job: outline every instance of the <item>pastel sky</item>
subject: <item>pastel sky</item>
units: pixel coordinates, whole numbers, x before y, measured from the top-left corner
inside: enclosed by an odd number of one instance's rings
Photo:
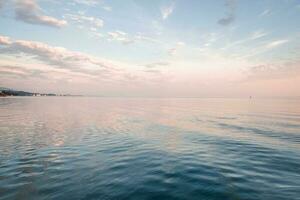
[[[109,96],[190,97],[246,97],[250,96],[265,97],[285,97],[300,96],[300,0],[294,0],[63,0],[0,0],[0,86],[35,92],[46,92]]]

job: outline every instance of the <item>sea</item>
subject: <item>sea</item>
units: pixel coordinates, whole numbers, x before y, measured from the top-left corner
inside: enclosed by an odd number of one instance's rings
[[[21,199],[62,199],[66,200],[87,199],[114,200],[174,200],[300,200],[300,99],[257,99],[201,98],[119,98],[97,97],[2,97],[0,101],[0,200]]]

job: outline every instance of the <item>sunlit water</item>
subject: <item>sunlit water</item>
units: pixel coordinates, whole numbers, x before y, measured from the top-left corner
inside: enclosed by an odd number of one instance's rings
[[[0,98],[0,199],[134,199],[138,200],[149,199],[232,199],[293,200],[300,199],[300,100],[212,99],[163,99],[131,98],[40,97],[28,98]]]

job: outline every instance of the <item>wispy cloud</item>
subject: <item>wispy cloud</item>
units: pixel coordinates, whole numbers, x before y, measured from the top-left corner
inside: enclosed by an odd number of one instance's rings
[[[165,7],[162,7],[161,10],[162,19],[165,20],[173,13],[175,7],[175,3],[173,1],[171,4]]]
[[[109,40],[110,41],[118,41],[125,45],[134,43],[134,40],[130,39],[127,34],[127,33],[118,30],[113,32],[108,32]]]
[[[0,35],[0,55],[13,56],[14,58],[13,64],[5,64],[5,60],[2,61],[0,67],[0,72],[3,71],[0,75],[3,79],[3,76],[30,78],[41,78],[41,75],[46,76],[52,80],[58,79],[63,80],[72,79],[76,80],[80,77],[91,84],[107,83],[114,85],[122,84],[131,85],[133,81],[137,82],[143,80],[144,83],[151,80],[143,75],[144,71],[140,72],[136,71],[129,71],[132,65],[112,60],[107,60],[102,58],[79,52],[71,51],[62,47],[51,46],[47,44],[35,41],[21,40],[14,40]],[[31,66],[27,63],[28,67],[22,63],[28,59],[36,65]],[[118,30],[118,34],[125,35],[127,34]],[[155,73],[153,72],[151,76],[153,78]],[[37,67],[37,70],[33,69]]]
[[[62,20],[60,20],[50,16],[44,15],[43,16],[42,11],[38,4],[37,4],[35,0],[16,0],[15,3],[14,7],[15,11],[15,17],[17,20],[32,24],[37,24],[55,27],[62,27],[66,25],[68,21]]]
[[[177,48],[175,47],[171,48],[168,50],[168,55],[173,56],[177,54]]]
[[[245,46],[245,48],[238,48],[238,51],[239,49],[240,53],[238,53],[240,58],[248,59],[259,55],[263,55],[265,53],[273,51],[274,49],[282,47],[282,46],[290,41],[291,40],[286,39],[282,39],[280,40],[276,40],[260,43],[257,45],[253,47],[249,47]],[[244,51],[242,50],[244,49]]]
[[[224,36],[218,33],[212,32],[211,33],[207,33],[200,36],[201,39],[204,46],[207,47],[211,46],[212,45],[216,42],[222,37]]]
[[[157,69],[147,69],[142,71],[148,73],[153,73],[158,74],[156,73],[161,73],[161,71]]]
[[[263,37],[268,35],[268,33],[262,30],[258,30],[258,31],[253,32],[250,39],[253,40],[255,40]]]
[[[41,74],[45,73],[50,72],[46,70],[32,69],[25,67],[16,66],[8,65],[0,65],[0,74],[3,76],[9,76],[16,77],[27,78],[31,77],[40,78],[47,78]]]
[[[239,51],[239,53],[238,54],[244,50],[247,50],[247,56],[245,57],[249,56],[252,46],[252,45],[256,44],[259,46],[255,46],[254,51],[254,52],[258,53],[260,49],[261,50],[265,51],[265,46],[261,47],[261,43],[260,45],[261,40],[259,40],[269,35],[269,32],[267,32],[263,30],[257,30],[251,33],[245,38],[234,41],[230,41],[227,45],[222,48],[222,50],[226,50],[231,49],[231,50],[235,49]]]
[[[185,43],[183,42],[177,42],[177,44],[175,45],[180,46],[185,46]]]
[[[299,65],[300,67],[300,61],[298,60],[293,62],[288,62],[280,64],[265,64],[254,66],[249,68],[248,72],[248,80],[268,79],[278,79],[292,77],[296,76],[300,76],[300,70]]]
[[[151,63],[144,66],[147,68],[153,68],[162,67],[169,66],[169,63],[167,62],[153,62],[155,63]]]
[[[2,36],[0,37],[1,43],[0,50],[1,54],[22,55],[27,55],[35,59],[55,68],[70,70],[70,71],[88,74],[92,75],[104,71],[109,72],[118,71],[118,69],[108,62],[92,56],[78,52],[73,52],[61,47],[53,47],[48,45],[44,43],[32,41],[20,40],[13,41],[6,37]]]
[[[269,9],[267,9],[263,11],[259,16],[261,17],[265,16],[269,16],[271,14],[271,10]]]
[[[100,1],[98,0],[73,0],[74,3],[78,4],[82,4],[88,6],[94,6],[98,4],[99,4]]]
[[[102,19],[95,17],[90,16],[86,16],[84,13],[80,12],[78,15],[74,14],[68,14],[64,15],[64,19],[65,18],[69,20],[70,20],[80,26],[84,26],[88,25],[93,27],[102,28],[104,25],[104,21]]]
[[[172,48],[171,48],[168,50],[168,54],[171,56],[175,56],[178,52],[178,50],[184,46],[185,46],[185,43],[183,42],[177,42],[175,46]]]
[[[235,13],[236,6],[237,2],[237,0],[226,0],[225,6],[227,10],[226,12],[227,12],[226,16],[225,16],[217,21],[221,25],[225,26],[229,25],[234,22],[235,18],[236,18]]]
[[[103,6],[102,8],[107,11],[112,11],[112,7],[108,6]]]
[[[271,42],[266,45],[266,48],[271,49],[282,45],[290,41],[288,40],[285,39],[281,40],[276,40]]]
[[[141,33],[137,33],[137,35],[135,35],[134,40],[139,41],[144,41],[152,43],[158,43],[156,44],[161,43],[162,43],[162,42],[158,40],[148,36],[146,36]]]
[[[155,44],[161,44],[162,42],[158,40],[143,34],[139,32],[138,33],[133,35],[120,30],[117,30],[113,31],[107,32],[106,36],[103,36],[109,41],[114,41],[122,43],[123,45],[127,45],[139,42],[145,42]]]
[[[249,45],[249,42],[253,43],[255,39],[256,40],[257,40],[266,36],[270,34],[269,33],[263,30],[257,30],[253,32],[249,34],[249,36],[243,39],[235,41],[231,41],[230,44],[223,48],[224,49],[226,49],[234,47],[244,45],[242,46],[246,47],[248,46],[244,44],[248,43]]]

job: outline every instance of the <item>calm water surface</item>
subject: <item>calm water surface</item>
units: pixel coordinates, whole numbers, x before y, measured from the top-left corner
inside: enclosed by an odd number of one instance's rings
[[[293,200],[300,199],[300,100],[212,99],[161,99],[107,98],[29,97],[27,98],[0,98],[0,199],[120,199],[218,199],[222,200],[231,199]]]

